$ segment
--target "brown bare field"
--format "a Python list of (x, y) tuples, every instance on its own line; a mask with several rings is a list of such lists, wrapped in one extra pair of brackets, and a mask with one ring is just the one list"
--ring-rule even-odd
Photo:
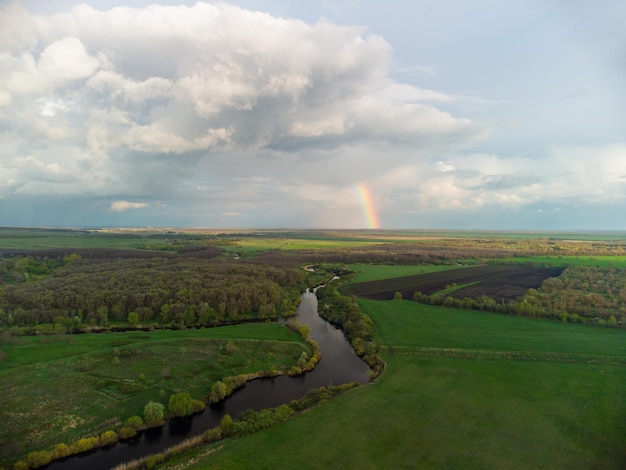
[(450, 270), (354, 284), (344, 288), (347, 293), (363, 298), (378, 300), (391, 300), (396, 292), (400, 292), (405, 299), (412, 299), (414, 292), (430, 295), (446, 289), (454, 283), (461, 288), (450, 290), (447, 295), (458, 298), (476, 298), (485, 295), (499, 302), (503, 300), (508, 301), (525, 294), (529, 288), (538, 288), (546, 278), (559, 276), (564, 269), (557, 267), (541, 268), (537, 267), (506, 265), (484, 265), (473, 267), (466, 267)]

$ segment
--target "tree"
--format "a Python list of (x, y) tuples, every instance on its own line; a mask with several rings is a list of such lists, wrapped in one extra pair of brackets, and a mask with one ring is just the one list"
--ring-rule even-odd
[(154, 425), (159, 423), (163, 420), (164, 416), (164, 406), (160, 403), (149, 401), (144, 408), (144, 420), (147, 425)]
[(134, 326), (138, 324), (139, 322), (139, 316), (137, 312), (136, 312), (133, 311), (128, 313), (127, 320), (130, 324)]
[(100, 443), (101, 445), (106, 446), (114, 443), (117, 441), (118, 437), (116, 432), (112, 430), (108, 430), (104, 432), (103, 432), (100, 437)]
[(220, 401), (225, 398), (227, 391), (227, 387), (223, 382), (219, 380), (213, 384), (210, 394), (209, 399), (210, 403), (216, 403)]
[(182, 393), (177, 393), (170, 396), (169, 401), (168, 410), (178, 416), (184, 417), (193, 414), (194, 409), (193, 400), (190, 394), (185, 392), (180, 392)]
[(223, 435), (226, 436), (230, 435), (234, 429), (234, 423), (232, 418), (229, 414), (225, 414), (221, 420), (220, 424), (220, 428), (222, 432)]
[(403, 298), (402, 293), (398, 291), (397, 291), (394, 293), (393, 300), (402, 300)]

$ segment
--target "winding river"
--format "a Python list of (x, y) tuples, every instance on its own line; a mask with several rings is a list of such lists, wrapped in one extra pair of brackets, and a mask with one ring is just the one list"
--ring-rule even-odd
[(162, 451), (219, 424), (225, 413), (235, 417), (242, 411), (248, 409), (258, 410), (270, 407), (275, 407), (301, 397), (310, 389), (322, 386), (338, 385), (350, 382), (367, 383), (369, 367), (356, 354), (342, 332), (321, 318), (317, 310), (317, 299), (313, 291), (307, 291), (302, 296), (296, 315), (298, 323), (306, 325), (310, 328), (310, 335), (319, 345), (321, 352), (321, 359), (313, 371), (294, 377), (284, 376), (254, 380), (249, 382), (217, 406), (206, 408), (203, 412), (189, 418), (170, 420), (166, 426), (144, 431), (131, 440), (121, 441), (110, 447), (102, 448), (86, 454), (72, 456), (62, 461), (52, 463), (46, 468), (53, 470), (107, 469), (125, 462)]

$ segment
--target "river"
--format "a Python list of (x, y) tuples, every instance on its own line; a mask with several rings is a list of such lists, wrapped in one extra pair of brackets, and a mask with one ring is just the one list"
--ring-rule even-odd
[(350, 382), (367, 383), (369, 368), (356, 354), (342, 332), (318, 316), (316, 295), (308, 290), (302, 296), (296, 315), (297, 323), (309, 326), (311, 338), (317, 342), (321, 351), (321, 359), (313, 371), (294, 377), (284, 376), (254, 380), (249, 382), (217, 406), (207, 407), (203, 412), (188, 418), (170, 420), (165, 426), (144, 431), (131, 440), (121, 441), (112, 446), (98, 449), (89, 453), (72, 456), (64, 460), (51, 463), (46, 469), (59, 470), (108, 469), (125, 462), (162, 451), (219, 424), (225, 413), (235, 417), (242, 411), (248, 409), (258, 410), (270, 407), (275, 407), (301, 397), (310, 389), (322, 386), (338, 385)]

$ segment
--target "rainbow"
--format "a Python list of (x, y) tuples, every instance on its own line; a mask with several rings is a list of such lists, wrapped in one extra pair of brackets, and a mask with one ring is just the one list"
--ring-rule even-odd
[(369, 190), (367, 186), (361, 183), (357, 185), (357, 190), (364, 214), (368, 224), (369, 228), (376, 229), (380, 228), (380, 225), (375, 205), (374, 204)]

